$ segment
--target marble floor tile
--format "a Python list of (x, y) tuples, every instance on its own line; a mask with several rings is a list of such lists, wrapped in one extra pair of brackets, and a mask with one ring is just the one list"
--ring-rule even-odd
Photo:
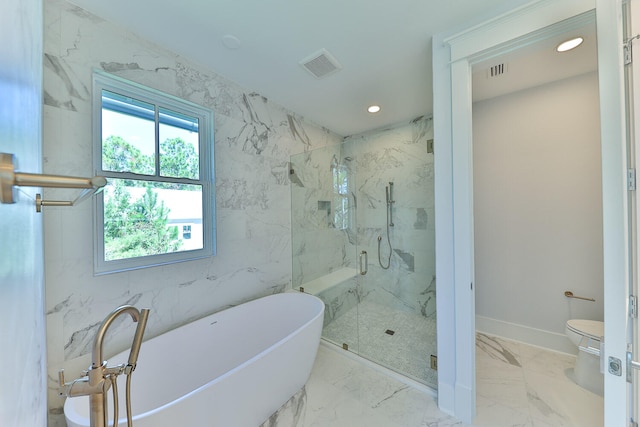
[[(477, 417), (475, 423), (495, 427), (517, 425), (537, 427), (601, 427), (603, 423), (603, 398), (575, 384), (567, 374), (576, 362), (574, 356), (487, 335), (478, 333), (476, 344)], [(510, 414), (526, 414), (526, 420)], [(504, 424), (505, 419), (513, 422)]]
[[(384, 366), (401, 373), (415, 380), (433, 387), (437, 386), (437, 372), (429, 368), (429, 355), (437, 355), (436, 342), (436, 324), (435, 319), (429, 318), (406, 311), (400, 311), (365, 299), (357, 306), (350, 309), (330, 323), (326, 325), (323, 331), (324, 338), (338, 345), (348, 344), (350, 349), (359, 354)], [(386, 330), (392, 330), (393, 334), (389, 335)]]
[(304, 388), (260, 427), (601, 427), (603, 423), (603, 398), (579, 387), (566, 376), (565, 371), (574, 362), (570, 356), (478, 333), (477, 348), (477, 416), (471, 426), (441, 412), (434, 397), (407, 385), (365, 364), (345, 356), (343, 350), (326, 342), (321, 345), (309, 380)]
[(535, 374), (539, 374), (555, 376), (560, 373), (564, 373), (568, 369), (572, 369), (575, 364), (576, 356), (565, 354), (523, 344), (519, 344), (520, 359), (524, 372), (530, 372)]
[(507, 403), (503, 403), (498, 400), (486, 398), (482, 396), (477, 396), (477, 412), (473, 427), (534, 427), (533, 421), (527, 406), (517, 409)]
[(261, 427), (413, 427), (439, 427), (466, 426), (459, 421), (439, 411), (434, 397), (417, 390), (391, 377), (341, 354), (342, 349), (333, 349), (331, 344), (324, 344), (320, 346), (311, 376), (304, 389), (295, 396), (265, 423)]

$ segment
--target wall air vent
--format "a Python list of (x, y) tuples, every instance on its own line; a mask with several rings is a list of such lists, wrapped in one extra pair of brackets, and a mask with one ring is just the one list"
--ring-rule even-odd
[(498, 77), (505, 74), (507, 72), (508, 68), (506, 63), (500, 63), (502, 64), (497, 64), (490, 67), (487, 71), (487, 77), (490, 78)]
[(342, 67), (334, 57), (325, 49), (322, 49), (300, 61), (300, 65), (302, 66), (317, 79), (320, 79), (328, 76), (340, 70)]

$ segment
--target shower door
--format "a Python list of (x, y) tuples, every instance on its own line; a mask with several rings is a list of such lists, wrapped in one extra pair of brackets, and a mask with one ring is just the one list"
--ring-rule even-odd
[(319, 149), (291, 157), (293, 277), (293, 287), (319, 296), (325, 303), (324, 339), (345, 349), (434, 388), (438, 384), (431, 355), (436, 356), (435, 263), (435, 243), (433, 177), (433, 155), (430, 151), (432, 128), (430, 119), (419, 119), (403, 127), (346, 139), (343, 144)]
[(434, 388), (437, 384), (435, 285), (435, 241), (432, 130), (430, 119), (419, 119), (405, 126), (362, 136), (349, 138), (343, 144), (343, 153), (357, 161), (356, 188), (354, 197), (358, 200), (356, 251), (368, 253), (368, 270), (366, 275), (359, 275), (356, 289), (359, 302), (357, 310), (358, 354), (381, 365)]

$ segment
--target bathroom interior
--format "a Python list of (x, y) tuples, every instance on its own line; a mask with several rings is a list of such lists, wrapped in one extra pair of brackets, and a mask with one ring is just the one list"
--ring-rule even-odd
[[(66, 208), (46, 207), (43, 226), (46, 340), (47, 426), (64, 427), (63, 400), (58, 394), (58, 371), (79, 372), (86, 368), (94, 333), (105, 315), (122, 303), (151, 308), (146, 335), (152, 337), (213, 313), (263, 296), (290, 291), (303, 291), (320, 297), (325, 303), (323, 345), (357, 355), (406, 378), (408, 383), (432, 397), (437, 391), (434, 158), (433, 120), (427, 116), (346, 137), (312, 122), (192, 61), (139, 37), (64, 0), (44, 1), (43, 172), (79, 176), (92, 176), (91, 119), (91, 69), (99, 69), (213, 108), (215, 123), (217, 254), (211, 258), (108, 275), (93, 275), (92, 203)], [(603, 320), (601, 229), (597, 71), (595, 67), (581, 74), (488, 99), (474, 98), (474, 186), (477, 345), (479, 354), (488, 349), (512, 356), (523, 370), (527, 343), (561, 355), (563, 370), (570, 377), (579, 347), (566, 339), (567, 319)], [(485, 361), (477, 359), (480, 426), (488, 416), (482, 408), (496, 412), (501, 419), (531, 411), (526, 402), (504, 402), (517, 386), (526, 394), (535, 385), (509, 383), (498, 392), (481, 386), (496, 384), (496, 379), (483, 376)], [(536, 120), (551, 120), (541, 114), (549, 105), (575, 112), (573, 123), (590, 124), (579, 132), (564, 123), (554, 123), (549, 134)], [(118, 323), (105, 343), (114, 351), (129, 347), (130, 335), (117, 333), (127, 326)], [(505, 116), (516, 104), (525, 118), (508, 120), (513, 127), (504, 127)], [(514, 240), (524, 236), (538, 246), (514, 247)], [(587, 405), (602, 408), (602, 398), (591, 392)], [(526, 133), (531, 137), (512, 150), (515, 135)], [(550, 195), (548, 185), (561, 183), (563, 191)], [(590, 301), (566, 297), (564, 291), (596, 300)], [(486, 64), (477, 64), (478, 74), (486, 75)], [(594, 48), (594, 31), (584, 41)], [(543, 419), (542, 408), (528, 419)], [(516, 198), (538, 192), (539, 198)], [(504, 186), (504, 194), (487, 190)], [(563, 201), (561, 213), (550, 214)], [(562, 239), (564, 233), (581, 239)], [(508, 69), (516, 72), (515, 59)]]

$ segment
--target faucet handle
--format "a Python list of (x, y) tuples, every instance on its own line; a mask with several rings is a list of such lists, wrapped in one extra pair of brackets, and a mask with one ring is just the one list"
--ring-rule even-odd
[(123, 363), (121, 364), (105, 368), (104, 373), (105, 376), (110, 375), (114, 375), (116, 376), (121, 374), (125, 372), (126, 365)]

